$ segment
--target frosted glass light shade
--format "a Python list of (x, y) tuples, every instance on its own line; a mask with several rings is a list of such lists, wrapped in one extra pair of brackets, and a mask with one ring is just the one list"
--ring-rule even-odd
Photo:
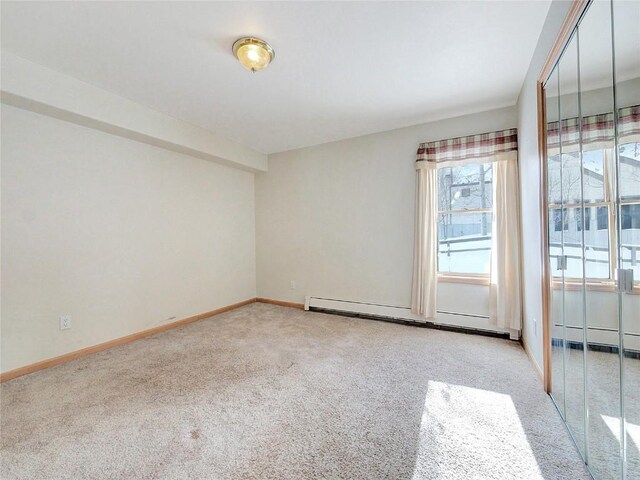
[(264, 41), (253, 37), (244, 37), (237, 40), (233, 46), (233, 52), (242, 66), (248, 70), (255, 72), (266, 68), (276, 55), (272, 47)]

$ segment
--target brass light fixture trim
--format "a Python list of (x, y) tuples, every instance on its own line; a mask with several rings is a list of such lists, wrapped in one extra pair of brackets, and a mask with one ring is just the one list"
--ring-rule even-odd
[(265, 41), (255, 37), (242, 37), (234, 42), (232, 49), (234, 54), (243, 67), (254, 72), (264, 69), (272, 62), (275, 57), (275, 50)]

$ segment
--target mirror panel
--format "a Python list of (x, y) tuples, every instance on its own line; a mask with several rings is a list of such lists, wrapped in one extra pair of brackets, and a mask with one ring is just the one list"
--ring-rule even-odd
[(576, 31), (568, 44), (558, 64), (559, 86), (561, 194), (561, 208), (558, 215), (560, 219), (562, 248), (565, 260), (563, 297), (564, 303), (563, 313), (565, 336), (565, 420), (581, 453), (586, 460), (585, 440), (585, 360), (584, 343), (585, 333), (584, 324), (583, 253), (582, 234), (578, 230), (578, 217), (575, 213), (581, 208), (582, 182), (579, 118), (580, 114), (578, 56), (578, 36)]
[[(609, 246), (615, 246), (615, 185), (608, 184), (614, 164), (615, 136), (613, 74), (613, 55), (611, 45), (611, 6), (609, 2), (598, 1), (592, 4), (578, 26), (579, 42), (581, 131), (584, 219), (581, 231), (584, 239), (585, 277), (587, 283), (614, 279), (615, 256)], [(588, 288), (585, 292), (585, 313), (587, 342), (586, 359), (587, 450), (590, 470), (597, 479), (620, 479), (622, 474), (621, 449), (621, 437), (620, 368), (618, 295), (615, 291), (603, 292)]]
[(619, 267), (633, 273), (636, 292), (620, 292), (621, 307), (620, 311), (622, 352), (622, 399), (624, 420), (623, 455), (626, 460), (623, 466), (625, 479), (640, 478), (640, 294), (640, 205), (640, 2), (635, 1), (629, 2), (615, 1), (612, 5), (614, 31), (615, 85), (617, 114), (618, 147), (616, 159), (619, 176), (619, 215), (617, 229), (620, 241), (619, 250)]
[(549, 262), (548, 269), (553, 279), (552, 285), (550, 289), (550, 298), (551, 306), (550, 310), (551, 348), (551, 395), (563, 419), (565, 418), (564, 369), (564, 281), (564, 270), (558, 268), (560, 259), (564, 256), (562, 245), (563, 226), (562, 209), (561, 170), (559, 136), (559, 121), (558, 70), (556, 66), (545, 85), (545, 103), (547, 138), (547, 161), (546, 165), (548, 218), (549, 222), (547, 229), (548, 234)]
[(594, 0), (587, 5), (544, 88), (547, 135), (546, 142), (546, 184), (550, 285), (549, 313), (551, 376), (551, 395), (594, 479), (640, 479), (640, 1)]

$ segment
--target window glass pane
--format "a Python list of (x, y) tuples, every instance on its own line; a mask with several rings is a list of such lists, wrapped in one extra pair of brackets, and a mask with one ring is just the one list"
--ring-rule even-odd
[(562, 191), (565, 204), (570, 203), (579, 203), (581, 200), (581, 174), (580, 155), (578, 151), (574, 153), (564, 154), (562, 156), (563, 165), (562, 178)]
[[(568, 230), (568, 222), (567, 209), (562, 209), (556, 208), (551, 210), (552, 212), (553, 227), (552, 232), (560, 232), (563, 230)], [(560, 241), (560, 236), (558, 235), (557, 241)], [(554, 241), (556, 240), (554, 237)]]
[(579, 208), (566, 208), (565, 212), (567, 227), (564, 232), (564, 253), (567, 258), (567, 266), (565, 272), (565, 278), (582, 278), (583, 267), (582, 262), (582, 232), (578, 230), (579, 214), (577, 214)]
[(619, 146), (619, 170), (620, 174), (619, 183), (621, 198), (624, 200), (640, 200), (640, 192), (637, 187), (640, 183), (640, 143), (628, 143)]
[(608, 207), (597, 207), (597, 230), (608, 230), (608, 220), (609, 218)]
[(637, 204), (629, 204), (621, 206), (621, 247), (622, 267), (626, 269), (634, 269), (634, 281), (640, 280), (640, 203)]
[[(561, 204), (561, 192), (563, 193), (565, 203), (579, 203), (581, 198), (581, 168), (579, 152), (562, 154), (563, 164), (563, 169), (561, 173), (560, 155), (549, 156), (548, 165), (548, 191), (550, 204)], [(583, 152), (584, 172), (584, 202), (604, 202), (604, 150), (594, 150)]]
[(583, 151), (584, 181), (584, 203), (595, 202), (604, 202), (604, 150)]
[(640, 204), (627, 204), (621, 206), (621, 226), (622, 230), (640, 230)]
[[(587, 278), (606, 279), (610, 277), (609, 236), (609, 228), (599, 229), (598, 224), (595, 217), (601, 212), (605, 219), (604, 222), (608, 223), (608, 207), (602, 207), (594, 208), (585, 207), (584, 237), (585, 241), (585, 274)], [(579, 220), (581, 209), (576, 209), (576, 215)], [(581, 228), (582, 224), (577, 224), (577, 228)]]
[(491, 246), (491, 213), (459, 213), (454, 214), (439, 214), (439, 242), (438, 271), (443, 272), (488, 274), (490, 268)]
[(566, 209), (554, 208), (549, 210), (548, 220), (549, 220), (548, 232), (549, 244), (549, 251), (551, 275), (554, 277), (562, 277), (562, 271), (557, 268), (558, 264), (558, 260), (562, 255), (562, 232), (563, 222), (568, 229), (568, 218), (565, 222), (562, 214), (566, 215)]
[(561, 172), (560, 155), (553, 155), (548, 158), (547, 172), (548, 182), (548, 199), (550, 204), (560, 204), (562, 200), (561, 195)]
[(631, 269), (635, 272), (633, 274), (634, 282), (638, 282), (640, 278), (640, 248), (637, 244), (635, 245), (623, 245), (621, 250), (622, 258), (622, 268), (627, 269)]
[[(561, 277), (563, 273), (557, 269), (557, 257), (562, 256), (562, 233), (564, 233), (564, 253), (567, 257), (567, 267), (564, 273), (566, 278), (582, 278), (582, 231), (584, 227), (585, 253), (585, 272), (587, 278), (602, 279), (609, 279), (609, 232), (607, 228), (608, 218), (608, 207), (589, 208), (584, 209), (584, 222), (582, 218), (582, 208), (550, 209), (549, 222), (549, 252), (551, 259), (552, 276)], [(564, 224), (564, 232), (560, 231)], [(598, 228), (604, 223), (604, 228)]]
[(492, 167), (490, 163), (483, 164), (468, 164), (457, 167), (438, 168), (438, 183), (439, 211), (461, 210), (487, 208), (492, 208)]

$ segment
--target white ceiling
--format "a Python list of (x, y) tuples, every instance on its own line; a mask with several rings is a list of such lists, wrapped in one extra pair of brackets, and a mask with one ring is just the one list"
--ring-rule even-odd
[[(414, 2), (320, 2), (314, 3), (278, 2), (135, 2), (2, 2), (2, 49), (121, 95), (162, 112), (203, 127), (267, 154), (402, 127), (438, 119), (515, 104), (550, 3), (546, 1)], [(276, 59), (267, 70), (254, 74), (243, 69), (230, 52), (234, 39), (248, 34), (265, 38), (276, 50)]]

